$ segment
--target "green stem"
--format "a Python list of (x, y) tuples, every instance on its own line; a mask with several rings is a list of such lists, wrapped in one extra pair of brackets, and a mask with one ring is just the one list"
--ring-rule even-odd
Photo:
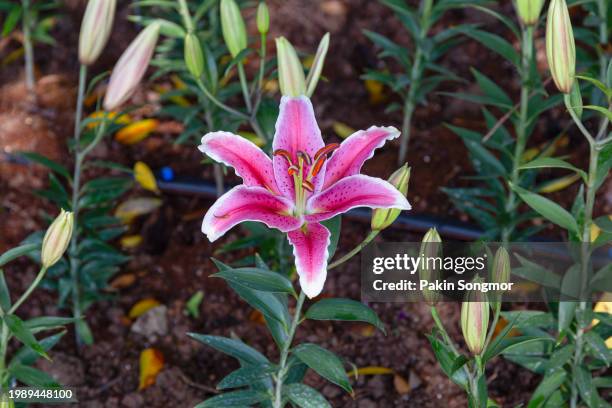
[(501, 299), (500, 301), (496, 301), (495, 307), (495, 311), (493, 321), (488, 333), (483, 350), (487, 349), (493, 337), (493, 335), (499, 319), (501, 308)]
[(26, 84), (27, 89), (31, 97), (35, 99), (34, 80), (34, 58), (31, 31), (31, 25), (30, 0), (23, 0), (22, 3), (23, 9), (22, 11), (23, 15), (22, 26), (24, 41), (25, 74)]
[[(522, 29), (522, 45), (521, 49), (522, 53), (521, 78), (520, 108), (519, 113), (518, 123), (516, 127), (516, 138), (511, 177), (510, 181), (514, 185), (518, 185), (520, 180), (520, 168), (527, 140), (528, 115), (529, 101), (531, 89), (530, 73), (533, 56), (533, 27), (529, 26)], [(509, 188), (506, 206), (506, 213), (511, 214), (515, 211), (516, 200), (516, 196), (513, 190)], [(502, 242), (506, 244), (510, 241), (512, 234), (514, 230), (514, 226), (510, 225), (502, 228)], [(510, 216), (512, 220), (514, 217)]]
[(273, 406), (275, 408), (282, 408), (282, 390), (284, 378), (288, 370), (287, 363), (290, 348), (294, 338), (297, 327), (299, 325), (301, 312), (305, 298), (304, 292), (301, 292), (298, 297), (293, 320), (289, 329), (288, 336), (282, 348), (280, 357), (279, 368), (276, 378), (276, 382)]
[[(454, 343), (450, 337), (443, 324), (440, 317), (438, 312), (435, 306), (430, 306), (430, 309), (432, 317), (436, 326), (440, 332), (445, 342), (457, 356), (460, 354)], [(471, 374), (465, 364), (462, 368), (468, 378), (470, 378)]]
[(242, 91), (247, 110), (251, 114), (252, 112), (252, 104), (248, 88), (248, 84), (243, 64), (240, 62), (237, 67)]
[(415, 107), (415, 101), (417, 89), (418, 89), (421, 75), (422, 51), (418, 44), (415, 46), (417, 47), (411, 72), (410, 81), (410, 87), (404, 108), (404, 114), (402, 126), (402, 133), (400, 143), (400, 148), (398, 158), (398, 164), (401, 165), (406, 161), (411, 130), (412, 117)]
[(3, 320), (0, 331), (0, 382), (2, 386), (2, 390), (5, 391), (8, 389), (8, 371), (6, 368), (6, 356), (8, 347), (8, 343), (10, 338), (10, 331), (8, 327)]
[[(585, 296), (583, 292), (587, 285), (588, 269), (590, 261), (590, 232), (593, 219), (593, 213), (596, 191), (596, 182), (599, 151), (595, 143), (590, 143), (590, 157), (588, 179), (586, 187), (586, 197), (584, 213), (584, 224), (582, 234), (581, 269), (581, 297)], [(585, 329), (578, 320), (575, 341), (575, 349), (572, 368), (572, 382), (570, 406), (574, 408), (578, 407), (578, 397), (579, 395), (577, 382), (578, 372), (581, 366), (583, 358), (584, 336)], [(582, 316), (587, 308), (587, 302), (583, 300), (579, 304), (579, 312)]]
[(81, 132), (81, 122), (82, 118), (83, 104), (85, 93), (87, 73), (87, 65), (81, 64), (79, 72), (78, 92), (77, 97), (77, 104), (75, 110), (74, 129), (75, 149), (79, 149), (80, 138)]
[[(217, 196), (220, 197), (224, 192), (224, 178), (223, 171), (219, 163), (213, 163), (213, 172), (216, 188)], [(205, 118), (207, 126), (208, 131), (211, 132), (215, 130), (214, 125), (214, 121), (212, 115), (212, 110), (205, 108)], [(208, 105), (207, 101), (204, 102)]]
[[(93, 141), (80, 152), (80, 140), (76, 140), (75, 147), (76, 156), (73, 176), (72, 191), (72, 208), (75, 226), (71, 239), (69, 251), (70, 267), (70, 274), (72, 286), (72, 290), (73, 316), (76, 321), (80, 320), (82, 316), (80, 298), (80, 289), (78, 272), (80, 267), (80, 263), (78, 257), (79, 229), (79, 211), (80, 185), (81, 174), (84, 160), (90, 151), (100, 142), (106, 131), (107, 125), (107, 117), (105, 113), (101, 124), (97, 127), (97, 133)], [(77, 344), (82, 344), (77, 333)]]
[(10, 309), (7, 314), (9, 315), (15, 313), (15, 312), (31, 294), (39, 284), (45, 275), (47, 270), (46, 267), (41, 267), (35, 279), (28, 288), (17, 301), (13, 305)]
[(339, 259), (328, 265), (328, 271), (338, 266), (347, 261), (356, 255), (376, 237), (380, 232), (379, 230), (372, 230), (368, 235), (362, 242), (355, 247), (348, 253)]
[(178, 0), (179, 6), (179, 13), (180, 13), (183, 20), (183, 23), (188, 33), (189, 33), (193, 32), (194, 28), (193, 26), (193, 22), (191, 18), (186, 0)]
[(210, 101), (212, 102), (220, 108), (233, 115), (243, 120), (249, 121), (250, 119), (249, 115), (247, 115), (230, 107), (226, 105), (220, 101), (206, 88), (204, 84), (200, 78), (194, 78), (198, 86)]

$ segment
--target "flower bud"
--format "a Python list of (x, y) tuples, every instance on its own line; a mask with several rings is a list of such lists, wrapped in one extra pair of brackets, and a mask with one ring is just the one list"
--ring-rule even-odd
[[(464, 339), (469, 350), (475, 355), (480, 355), (483, 351), (485, 344), (487, 334), (489, 319), (489, 305), (485, 294), (479, 290), (472, 290), (467, 295), (466, 300), (462, 303), (461, 316), (461, 327)], [(476, 278), (473, 282), (480, 282), (480, 278)]]
[(123, 53), (113, 69), (103, 104), (105, 111), (111, 111), (116, 110), (120, 105), (130, 98), (143, 78), (152, 56), (159, 36), (160, 24), (154, 21), (144, 29), (140, 33)]
[(247, 47), (247, 35), (244, 21), (240, 12), (240, 9), (234, 0), (221, 0), (220, 12), (223, 37), (227, 47), (234, 58), (243, 50)]
[[(398, 217), (401, 211), (400, 209), (396, 209), (390, 208), (386, 209), (380, 208), (382, 209), (373, 209), (371, 225), (372, 230), (383, 230), (390, 226)], [(405, 164), (397, 170), (389, 177), (388, 182), (398, 189), (403, 195), (407, 194), (410, 175), (410, 168)]]
[(257, 28), (260, 34), (267, 34), (269, 30), (269, 10), (264, 0), (258, 4), (256, 18), (256, 22)]
[(515, 8), (519, 19), (523, 25), (528, 26), (536, 25), (538, 23), (539, 17), (545, 1), (543, 0), (515, 0)]
[(314, 92), (320, 77), (325, 60), (326, 55), (329, 47), (330, 35), (328, 32), (323, 37), (319, 45), (316, 53), (314, 59), (313, 63), (306, 80), (307, 91), (306, 95), (310, 97)]
[(276, 39), (279, 82), (282, 95), (294, 97), (305, 95), (306, 90), (305, 79), (303, 68), (294, 48), (287, 39), (281, 37)]
[(559, 91), (566, 94), (570, 93), (574, 82), (576, 58), (575, 44), (571, 22), (567, 5), (565, 0), (551, 0), (548, 11), (546, 33), (546, 52), (548, 64), (554, 81)]
[(507, 251), (504, 247), (499, 247), (495, 255), (493, 263), (493, 275), (492, 273), (493, 282), (498, 283), (508, 283), (510, 280), (511, 271), (510, 260), (509, 255)]
[(204, 58), (201, 45), (199, 40), (197, 36), (193, 33), (189, 33), (185, 36), (184, 43), (184, 58), (186, 66), (190, 73), (196, 78), (200, 78), (204, 71)]
[[(423, 238), (419, 254), (426, 261), (421, 264), (419, 271), (419, 279), (424, 280), (430, 283), (434, 283), (440, 278), (440, 269), (441, 265), (437, 265), (433, 260), (440, 256), (442, 248), (440, 236), (435, 228), (430, 228)], [(425, 301), (428, 305), (433, 306), (440, 300), (440, 293), (424, 288), (422, 294)]]
[(44, 268), (49, 268), (61, 259), (69, 244), (72, 234), (74, 218), (72, 212), (67, 212), (62, 209), (61, 212), (48, 228), (43, 239), (41, 253), (41, 261)]
[(79, 60), (81, 64), (90, 65), (95, 62), (103, 50), (109, 38), (113, 24), (116, 6), (116, 0), (89, 0), (86, 10), (84, 14), (81, 26), (79, 40)]

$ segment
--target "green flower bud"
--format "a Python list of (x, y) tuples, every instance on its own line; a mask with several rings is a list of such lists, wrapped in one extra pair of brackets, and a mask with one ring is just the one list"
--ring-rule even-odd
[(61, 212), (49, 227), (46, 232), (43, 240), (41, 252), (41, 260), (43, 267), (48, 268), (50, 267), (60, 260), (68, 246), (72, 235), (74, 219), (72, 212), (67, 212), (62, 209)]
[[(441, 256), (442, 245), (440, 236), (435, 228), (430, 228), (423, 238), (419, 254), (425, 258), (423, 259), (432, 259)], [(440, 278), (440, 271), (435, 263), (431, 262), (424, 262), (419, 269), (419, 280), (425, 280), (428, 282), (433, 283)], [(441, 295), (437, 292), (425, 288), (422, 293), (426, 303), (431, 306), (434, 306), (439, 300)]]
[(146, 27), (132, 42), (120, 57), (113, 70), (110, 78), (103, 105), (106, 111), (113, 111), (132, 96), (142, 79), (148, 67), (157, 43), (160, 29), (160, 24), (155, 21)]
[[(488, 329), (489, 319), (489, 305), (485, 294), (478, 290), (473, 290), (468, 293), (466, 299), (462, 304), (461, 315), (461, 327), (464, 339), (470, 352), (475, 355), (480, 355), (483, 351), (485, 344)], [(480, 278), (476, 278), (473, 282), (481, 282)]]
[(526, 26), (532, 26), (538, 24), (539, 17), (545, 1), (543, 0), (515, 0), (515, 7), (518, 17), (522, 24)]
[(184, 43), (184, 57), (186, 66), (190, 73), (196, 78), (200, 78), (204, 71), (204, 58), (201, 45), (199, 39), (194, 33), (190, 33), (185, 36)]
[(509, 255), (507, 251), (504, 247), (500, 247), (496, 252), (493, 263), (493, 273), (492, 277), (494, 283), (506, 283), (510, 282), (511, 268)]
[(247, 37), (244, 19), (241, 14), (240, 9), (234, 0), (221, 0), (220, 10), (222, 31), (225, 43), (234, 59), (242, 50), (244, 50), (247, 46)]
[(304, 71), (300, 61), (295, 50), (288, 40), (282, 37), (276, 39), (278, 66), (279, 83), (282, 95), (294, 97), (305, 95), (306, 89)]
[(575, 44), (571, 22), (567, 5), (565, 0), (551, 0), (548, 11), (546, 33), (546, 53), (549, 67), (554, 81), (560, 92), (568, 94), (571, 90), (574, 82), (575, 73), (576, 55)]
[(269, 14), (269, 10), (264, 0), (258, 4), (256, 18), (256, 22), (257, 28), (260, 34), (267, 34), (269, 30), (269, 25), (270, 19)]
[(90, 65), (96, 61), (106, 45), (112, 29), (116, 6), (116, 0), (89, 0), (86, 10), (84, 14), (81, 26), (79, 40), (79, 60), (81, 64)]
[(321, 74), (325, 60), (326, 55), (329, 47), (330, 35), (329, 33), (326, 33), (321, 40), (318, 47), (310, 70), (308, 76), (306, 80), (307, 88), (307, 96), (311, 97), (315, 90)]
[(14, 400), (10, 398), (9, 398), (8, 394), (3, 392), (1, 397), (0, 398), (0, 408), (13, 408), (15, 407)]
[[(372, 230), (383, 230), (390, 226), (397, 218), (401, 212), (401, 209), (385, 208), (374, 209), (372, 215), (371, 226)], [(389, 177), (388, 182), (398, 189), (403, 195), (407, 195), (410, 176), (410, 168), (405, 164), (397, 170)]]

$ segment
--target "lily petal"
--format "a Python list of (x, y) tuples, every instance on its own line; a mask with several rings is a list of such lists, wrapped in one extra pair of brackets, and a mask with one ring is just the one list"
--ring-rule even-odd
[[(310, 100), (306, 96), (294, 97), (283, 96), (281, 100), (279, 114), (276, 124), (276, 131), (273, 142), (273, 151), (282, 150), (288, 152), (293, 162), (297, 165), (297, 152), (301, 151), (308, 154), (312, 158), (316, 152), (324, 146), (320, 130), (318, 126)], [(274, 156), (273, 161), (274, 173), (279, 190), (284, 196), (293, 199), (295, 195), (293, 176), (289, 175), (287, 171), (289, 164), (285, 158), (280, 156)], [(325, 170), (324, 167), (312, 181), (316, 191), (320, 191)], [(310, 166), (304, 164), (305, 172), (309, 171)]]
[(292, 246), (297, 270), (300, 280), (300, 285), (304, 293), (310, 298), (316, 297), (322, 291), (327, 275), (327, 260), (329, 255), (328, 250), (331, 235), (327, 228), (318, 223), (307, 223), (300, 228), (288, 233), (288, 239)]
[(246, 221), (256, 221), (264, 223), (269, 227), (278, 229), (285, 233), (298, 228), (303, 221), (293, 216), (293, 203), (284, 197), (275, 195), (261, 187), (248, 187), (240, 184), (221, 196), (209, 209), (204, 218), (202, 226), (202, 232), (207, 235), (208, 239), (212, 242), (220, 237), (237, 224)]
[(240, 136), (227, 132), (220, 131), (206, 134), (202, 139), (198, 149), (214, 160), (234, 168), (237, 175), (243, 179), (244, 186), (256, 186), (265, 188), (275, 193), (279, 193), (275, 182), (272, 161), (260, 148), (250, 141)]
[(387, 140), (391, 140), (399, 137), (400, 133), (395, 127), (371, 127), (366, 130), (361, 130), (354, 133), (342, 142), (340, 146), (334, 153), (329, 160), (327, 167), (323, 189), (327, 188), (342, 178), (354, 175), (359, 174), (362, 166), (365, 162), (373, 156), (375, 150), (383, 146)]
[(312, 222), (325, 220), (356, 207), (385, 208), (394, 208), (408, 211), (411, 207), (405, 196), (398, 191), (394, 186), (382, 179), (359, 174), (344, 178), (325, 190), (312, 196), (307, 203), (307, 213), (305, 217), (308, 222)]

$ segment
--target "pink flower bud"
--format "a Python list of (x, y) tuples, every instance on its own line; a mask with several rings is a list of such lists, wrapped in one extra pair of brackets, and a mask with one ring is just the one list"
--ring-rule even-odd
[(160, 24), (155, 21), (144, 29), (132, 42), (122, 55), (116, 64), (111, 75), (103, 106), (106, 111), (113, 111), (130, 98), (141, 81), (145, 73), (151, 59), (159, 36)]
[(79, 44), (79, 61), (85, 65), (91, 65), (96, 61), (106, 45), (112, 29), (116, 6), (116, 0), (90, 0), (87, 5), (83, 18), (80, 31)]

